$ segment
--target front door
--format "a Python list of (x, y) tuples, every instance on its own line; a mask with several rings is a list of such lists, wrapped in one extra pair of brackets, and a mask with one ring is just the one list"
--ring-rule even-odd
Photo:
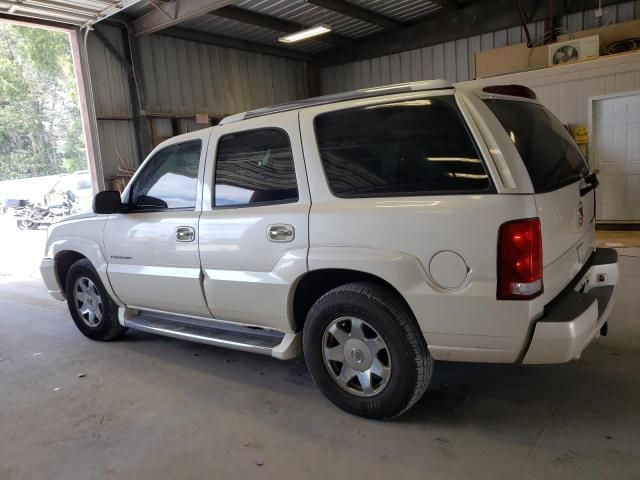
[(204, 160), (203, 146), (206, 142), (209, 131), (204, 134), (194, 133), (191, 139), (167, 146), (155, 152), (143, 165), (125, 194), (125, 201), (129, 206), (127, 213), (114, 214), (109, 217), (106, 223), (104, 236), (109, 279), (116, 295), (128, 306), (194, 316), (210, 316), (200, 285), (200, 263), (197, 237), (200, 205), (198, 179), (202, 177)]
[(212, 136), (204, 183), (214, 185), (210, 192), (205, 190), (203, 197), (203, 210), (200, 221), (200, 247), (206, 299), (215, 318), (267, 327), (283, 331), (292, 330), (289, 293), (292, 285), (307, 269), (309, 196), (297, 118), (293, 112), (242, 121), (242, 130), (234, 123), (216, 127)]
[(595, 168), (600, 170), (599, 178), (601, 185), (596, 191), (597, 221), (640, 222), (640, 94), (593, 99), (592, 120), (592, 160)]

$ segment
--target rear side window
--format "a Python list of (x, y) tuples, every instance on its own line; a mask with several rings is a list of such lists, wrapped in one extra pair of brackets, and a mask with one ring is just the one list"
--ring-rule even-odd
[(268, 203), (285, 203), (298, 201), (298, 192), (292, 152), (288, 136), (283, 130), (272, 128), (246, 131), (223, 136), (219, 141), (216, 159), (214, 205), (218, 207), (231, 206), (251, 206)]
[(551, 191), (574, 182), (588, 174), (588, 168), (583, 156), (573, 140), (570, 134), (560, 121), (544, 107), (535, 103), (511, 100), (498, 100), (493, 99), (484, 101), (496, 116), (507, 132), (517, 149), (524, 162), (536, 193)]
[(336, 111), (319, 115), (315, 120), (316, 135), (323, 166), (332, 192), (339, 197), (398, 196), (450, 193), (481, 192), (490, 189), (490, 182), (483, 164), (452, 97), (440, 97), (429, 99), (419, 99)]

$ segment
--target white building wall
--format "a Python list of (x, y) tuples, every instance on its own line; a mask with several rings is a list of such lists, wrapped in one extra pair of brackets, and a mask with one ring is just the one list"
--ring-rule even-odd
[(512, 84), (519, 84), (527, 86), (535, 92), (542, 103), (548, 108), (564, 123), (570, 125), (589, 125), (589, 101), (591, 97), (636, 91), (640, 91), (640, 52), (609, 56), (590, 61), (519, 73), (459, 83), (458, 87), (481, 87), (489, 85)]

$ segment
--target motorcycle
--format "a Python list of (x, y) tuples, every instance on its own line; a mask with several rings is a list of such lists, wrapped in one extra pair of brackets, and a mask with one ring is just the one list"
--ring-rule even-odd
[(48, 225), (57, 222), (70, 215), (76, 213), (76, 198), (73, 192), (69, 191), (65, 192), (57, 192), (45, 195), (44, 203), (40, 204), (27, 200), (21, 201), (19, 206), (15, 208), (14, 213), (18, 229), (23, 230), (35, 230), (42, 225)]

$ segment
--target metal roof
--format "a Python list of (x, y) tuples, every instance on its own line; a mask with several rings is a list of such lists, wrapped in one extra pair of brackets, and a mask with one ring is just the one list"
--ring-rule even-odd
[(435, 2), (427, 0), (398, 0), (394, 1), (382, 0), (349, 0), (349, 2), (364, 8), (389, 17), (397, 21), (409, 23), (429, 14), (433, 13), (442, 8)]
[(226, 117), (220, 121), (219, 125), (234, 123), (243, 120), (281, 112), (338, 102), (379, 96), (418, 91), (424, 91), (450, 89), (455, 88), (448, 80), (427, 80), (423, 81), (410, 82), (356, 90), (352, 91), (309, 98), (244, 112)]
[[(207, 33), (245, 40), (261, 44), (281, 47), (285, 47), (277, 38), (283, 34), (281, 32), (258, 26), (253, 25), (215, 15), (205, 15), (200, 17), (182, 22), (179, 26), (183, 28), (195, 30)], [(332, 45), (324, 41), (316, 41), (287, 45), (287, 48), (298, 51), (313, 54), (330, 48)]]
[(0, 13), (12, 15), (29, 19), (34, 19), (71, 25), (81, 26), (88, 25), (114, 14), (141, 0), (0, 0)]
[(241, 0), (234, 6), (300, 24), (301, 28), (319, 24), (327, 24), (331, 26), (334, 33), (356, 39), (382, 31), (380, 27), (345, 15), (310, 4), (303, 0)]
[[(237, 0), (232, 6), (301, 25), (301, 28), (319, 24), (330, 24), (333, 33), (354, 40), (363, 39), (385, 31), (381, 26), (358, 19), (315, 5), (304, 0)], [(283, 32), (215, 15), (214, 11), (208, 14), (181, 22), (179, 27), (253, 42), (313, 54), (319, 53), (335, 47), (335, 45), (321, 38), (308, 40), (299, 44), (283, 44), (278, 41)], [(347, 0), (352, 4), (390, 18), (399, 22), (411, 23), (442, 8), (436, 3), (429, 0)], [(139, 18), (154, 8), (148, 0), (143, 1), (129, 7), (125, 12), (135, 18)]]

